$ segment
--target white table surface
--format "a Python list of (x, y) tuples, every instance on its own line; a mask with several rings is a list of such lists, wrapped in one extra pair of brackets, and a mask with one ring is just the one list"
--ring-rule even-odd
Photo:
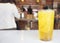
[(0, 31), (0, 43), (60, 43), (60, 30), (54, 30), (53, 35), (53, 39), (50, 41), (43, 41), (39, 40), (38, 35), (38, 31), (36, 30), (7, 30), (3, 31)]

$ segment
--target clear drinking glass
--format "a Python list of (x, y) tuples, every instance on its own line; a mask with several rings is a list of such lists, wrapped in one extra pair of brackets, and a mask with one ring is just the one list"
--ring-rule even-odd
[(45, 41), (52, 40), (52, 36), (54, 25), (54, 11), (52, 10), (42, 10), (38, 12), (38, 22), (39, 34), (39, 39), (40, 39)]

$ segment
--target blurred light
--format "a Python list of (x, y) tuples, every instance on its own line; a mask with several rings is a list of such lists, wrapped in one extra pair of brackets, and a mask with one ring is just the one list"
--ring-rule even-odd
[(20, 0), (23, 2), (24, 2), (24, 0)]
[(38, 3), (40, 0), (37, 0)]

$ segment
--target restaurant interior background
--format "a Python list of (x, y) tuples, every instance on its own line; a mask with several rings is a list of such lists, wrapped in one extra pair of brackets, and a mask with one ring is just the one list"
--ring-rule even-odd
[[(18, 20), (16, 19), (17, 28), (21, 30), (34, 30), (38, 29), (38, 20), (37, 17), (38, 19), (37, 15), (38, 11), (42, 9), (44, 5), (46, 5), (50, 8), (54, 10), (55, 10), (55, 18), (54, 29), (59, 29), (60, 27), (60, 0), (16, 0), (16, 5), (19, 11), (20, 15), (20, 20)], [(31, 14), (31, 15), (27, 13), (27, 9), (30, 4), (31, 8), (32, 6), (33, 14)], [(24, 7), (26, 11), (22, 11), (22, 5)]]

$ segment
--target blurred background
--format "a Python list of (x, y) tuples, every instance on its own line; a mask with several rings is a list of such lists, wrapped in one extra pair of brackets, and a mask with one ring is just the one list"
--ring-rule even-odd
[[(16, 5), (20, 14), (20, 20), (18, 20), (16, 19), (17, 28), (20, 30), (37, 30), (38, 28), (38, 18), (37, 14), (39, 10), (43, 9), (43, 6), (47, 5), (49, 8), (55, 10), (55, 16), (54, 25), (54, 29), (60, 29), (60, 0), (14, 0), (16, 1)], [(29, 13), (28, 9), (29, 7), (30, 6), (32, 10), (30, 11), (33, 11)]]
[[(37, 19), (37, 14), (39, 10), (43, 9), (43, 7), (44, 5), (47, 5), (47, 6), (52, 9), (55, 10), (55, 20), (54, 20), (54, 29), (60, 29), (60, 0), (34, 0), (32, 1), (32, 0), (16, 0), (16, 6), (18, 7), (18, 10), (19, 10), (21, 17), (20, 17), (21, 19), (19, 21), (18, 20), (16, 22), (17, 23), (17, 28), (21, 30), (23, 29), (23, 30), (26, 30), (27, 29), (27, 30), (35, 30), (38, 29), (38, 19)], [(34, 13), (30, 14), (28, 13), (28, 10), (27, 10), (30, 5), (32, 9), (32, 11)], [(26, 10), (23, 10), (23, 8)], [(24, 7), (22, 8), (22, 6)], [(23, 18), (23, 19), (22, 18)]]

